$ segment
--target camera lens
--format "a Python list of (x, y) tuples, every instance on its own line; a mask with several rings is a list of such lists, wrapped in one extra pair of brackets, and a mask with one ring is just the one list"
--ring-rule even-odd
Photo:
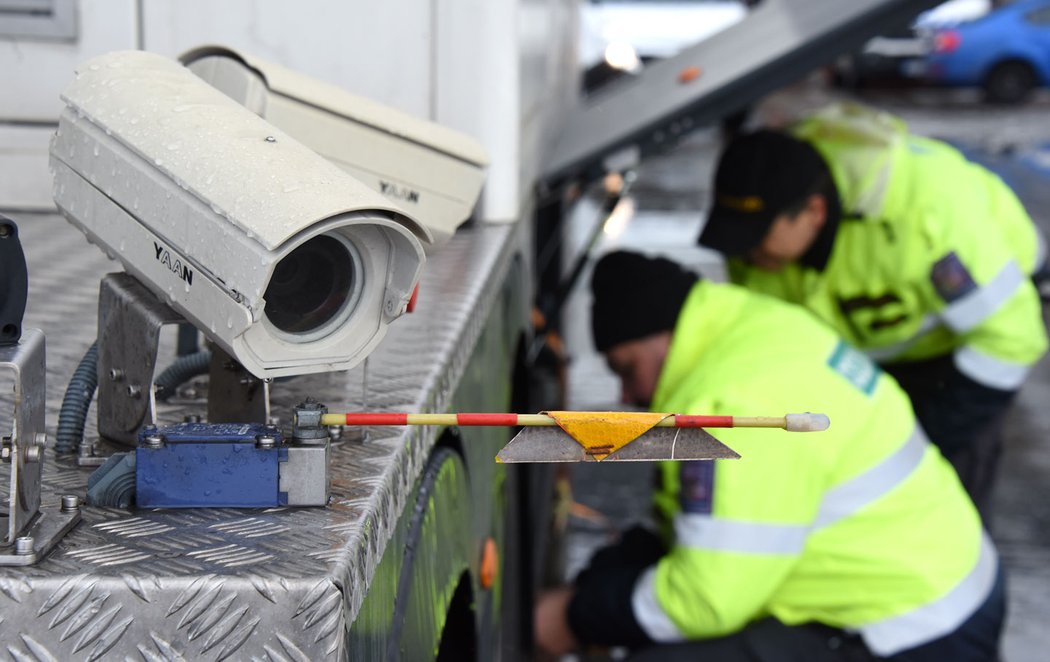
[(294, 250), (276, 265), (265, 293), (265, 314), (274, 327), (288, 334), (305, 335), (324, 335), (324, 327), (345, 312), (349, 303), (359, 289), (357, 265), (351, 244), (346, 240), (329, 235), (322, 235), (309, 240)]

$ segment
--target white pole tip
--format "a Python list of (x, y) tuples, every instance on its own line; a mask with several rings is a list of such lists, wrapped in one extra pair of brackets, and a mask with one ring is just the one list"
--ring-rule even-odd
[(786, 414), (786, 430), (796, 432), (824, 431), (828, 429), (830, 425), (830, 421), (827, 415), (815, 413), (805, 413), (801, 414)]

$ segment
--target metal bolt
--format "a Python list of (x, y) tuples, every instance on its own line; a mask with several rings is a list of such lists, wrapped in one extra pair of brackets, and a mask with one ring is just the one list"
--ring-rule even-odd
[(307, 427), (320, 427), (321, 415), (327, 412), (327, 407), (308, 398), (305, 402), (301, 403), (294, 408), (293, 415), (293, 425)]
[(292, 435), (294, 443), (305, 444), (321, 444), (328, 443), (328, 432), (325, 426), (321, 426), (321, 416), (329, 411), (326, 406), (315, 401), (311, 397), (295, 407), (293, 411), (293, 420)]
[(273, 136), (266, 136), (265, 141), (271, 143), (275, 143), (277, 139)]
[(342, 438), (343, 434), (344, 426), (342, 425), (333, 425), (328, 427), (328, 436), (331, 441), (336, 441)]
[(6, 463), (10, 463), (12, 455), (12, 450), (13, 446), (11, 437), (3, 437), (0, 444), (0, 461)]
[(109, 372), (109, 376), (111, 381), (118, 382), (123, 380), (125, 376), (124, 371), (118, 368), (112, 368)]
[(256, 437), (256, 447), (262, 449), (272, 449), (276, 444), (276, 437), (270, 434), (263, 434)]
[(34, 538), (32, 536), (16, 537), (15, 544), (15, 555), (29, 555), (33, 553)]
[(13, 234), (12, 230), (12, 226), (8, 224), (0, 224), (0, 238), (7, 238)]
[(165, 439), (164, 435), (157, 433), (149, 434), (144, 437), (144, 445), (149, 448), (156, 449), (163, 448), (165, 443)]
[(47, 437), (46, 433), (36, 433), (33, 438), (32, 444), (27, 447), (25, 451), (25, 458), (27, 462), (38, 462), (43, 460), (43, 452), (46, 446), (47, 441)]
[(64, 513), (69, 513), (76, 512), (79, 508), (79, 498), (75, 495), (63, 495), (61, 499), (61, 511)]
[(127, 395), (133, 399), (137, 399), (141, 398), (142, 390), (140, 386), (136, 385), (129, 385), (126, 390)]

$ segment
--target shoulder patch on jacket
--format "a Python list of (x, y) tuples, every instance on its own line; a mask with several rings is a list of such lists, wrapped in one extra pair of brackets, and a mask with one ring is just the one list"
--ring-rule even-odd
[(680, 487), (679, 498), (682, 511), (688, 514), (711, 514), (713, 501), (715, 461), (711, 460), (682, 461), (679, 475)]
[(880, 372), (879, 368), (864, 354), (840, 339), (827, 362), (828, 366), (842, 376), (856, 388), (866, 395), (871, 396), (875, 389)]
[(976, 289), (977, 286), (970, 273), (954, 251), (949, 253), (933, 264), (930, 275), (931, 282), (938, 293), (945, 302), (950, 303), (959, 299)]

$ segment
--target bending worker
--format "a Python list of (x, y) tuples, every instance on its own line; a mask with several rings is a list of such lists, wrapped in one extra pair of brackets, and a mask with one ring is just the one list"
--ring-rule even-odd
[(1001, 446), (1001, 432), (1006, 412), (1032, 366), (1048, 348), (1038, 293), (1030, 278), (1045, 262), (1045, 243), (1016, 196), (995, 174), (968, 160), (946, 143), (910, 134), (898, 118), (856, 105), (835, 105), (804, 120), (786, 132), (762, 130), (736, 138), (724, 150), (715, 174), (713, 208), (698, 241), (727, 255), (732, 282), (804, 306), (893, 375), (909, 395), (925, 431), (954, 466), (979, 509), (986, 511)]
[(841, 660), (962, 661), (995, 660), (1004, 611), (1004, 593), (996, 552), (956, 475), (916, 423), (906, 396), (892, 379), (804, 310), (731, 285), (706, 282), (667, 260), (620, 252), (603, 257), (593, 273), (593, 329), (595, 344), (622, 381), (624, 398), (659, 412), (734, 415), (815, 410), (830, 416), (830, 430), (805, 434), (737, 428), (711, 432), (743, 456), (739, 460), (664, 462), (655, 506), (668, 526), (663, 537), (633, 529), (615, 546), (598, 552), (574, 584), (542, 594), (535, 611), (535, 637), (540, 648), (557, 655), (584, 644), (634, 647), (637, 660), (806, 661)]

